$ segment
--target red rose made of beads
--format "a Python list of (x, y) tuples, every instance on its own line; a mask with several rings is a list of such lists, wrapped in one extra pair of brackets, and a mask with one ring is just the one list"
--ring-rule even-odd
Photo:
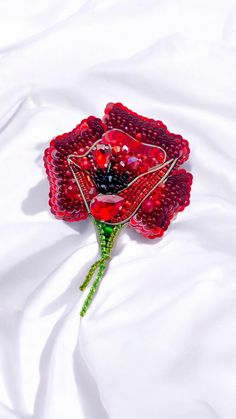
[(84, 315), (92, 300), (103, 275), (114, 244), (115, 239), (122, 227), (127, 224), (146, 237), (152, 239), (161, 237), (175, 215), (189, 204), (192, 175), (179, 167), (188, 159), (190, 151), (188, 142), (180, 136), (169, 132), (162, 122), (140, 116), (118, 103), (114, 104), (110, 103), (105, 107), (105, 116), (101, 119), (91, 116), (84, 120), (70, 132), (59, 136), (52, 140), (44, 155), (44, 161), (50, 185), (50, 198), (49, 202), (52, 212), (58, 219), (73, 222), (85, 219), (90, 215), (93, 219), (97, 229), (101, 252), (101, 256), (91, 267), (80, 289), (84, 290), (96, 272), (98, 273), (85, 301), (80, 314)]

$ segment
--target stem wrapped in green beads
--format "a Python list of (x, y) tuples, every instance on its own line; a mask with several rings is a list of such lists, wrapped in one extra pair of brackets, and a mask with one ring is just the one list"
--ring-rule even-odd
[(122, 224), (110, 225), (94, 220), (97, 231), (98, 240), (100, 245), (100, 253), (101, 255), (99, 259), (93, 263), (88, 272), (86, 276), (84, 281), (80, 287), (83, 292), (97, 271), (97, 274), (86, 299), (82, 307), (80, 314), (82, 317), (86, 314), (87, 310), (91, 303), (94, 297), (100, 283), (104, 275), (106, 268), (108, 262), (111, 257), (111, 253), (113, 249), (116, 239), (119, 233), (123, 226)]

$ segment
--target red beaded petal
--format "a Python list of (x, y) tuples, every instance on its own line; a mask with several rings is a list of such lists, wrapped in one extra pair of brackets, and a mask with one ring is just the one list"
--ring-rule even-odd
[(120, 103), (113, 104), (109, 103), (105, 109), (105, 115), (103, 119), (109, 129), (117, 128), (127, 133), (142, 142), (159, 146), (165, 150), (168, 159), (174, 158), (178, 158), (176, 168), (182, 164), (188, 159), (190, 151), (188, 141), (182, 138), (182, 136), (171, 133), (167, 130), (167, 128), (161, 121), (155, 120), (141, 116), (125, 107)]
[[(84, 154), (97, 140), (101, 138), (106, 128), (100, 119), (91, 116), (82, 122), (74, 129), (70, 132), (59, 136), (52, 140), (49, 147), (45, 150), (44, 157), (44, 162), (50, 185), (49, 202), (52, 212), (57, 218), (69, 221), (78, 221), (87, 218), (88, 214), (84, 201), (72, 172), (70, 169), (67, 157), (71, 154)], [(96, 192), (93, 182), (84, 173), (80, 175), (83, 184), (85, 184), (84, 188), (87, 194), (87, 198), (90, 197), (89, 202)], [(84, 161), (84, 168), (88, 169), (88, 164)], [(89, 196), (89, 191), (93, 188), (93, 192)]]
[(134, 216), (130, 219), (130, 226), (140, 233), (144, 236), (153, 239), (162, 236), (167, 229), (171, 221), (176, 214), (184, 209), (189, 203), (190, 193), (192, 181), (192, 175), (183, 169), (178, 169), (171, 173), (164, 184), (157, 188), (155, 190), (148, 199), (151, 199), (155, 205), (152, 211), (148, 212), (145, 208), (146, 200)]

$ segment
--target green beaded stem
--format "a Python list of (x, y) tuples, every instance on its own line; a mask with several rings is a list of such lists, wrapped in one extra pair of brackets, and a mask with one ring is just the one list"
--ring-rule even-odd
[(80, 289), (83, 292), (93, 277), (97, 270), (97, 274), (86, 299), (81, 310), (80, 315), (82, 317), (86, 314), (87, 310), (91, 303), (94, 297), (100, 283), (104, 275), (106, 268), (108, 262), (111, 257), (111, 253), (118, 235), (124, 224), (110, 225), (94, 220), (97, 231), (98, 238), (100, 246), (100, 252), (101, 256), (98, 260), (93, 263), (88, 272), (83, 283), (81, 284)]

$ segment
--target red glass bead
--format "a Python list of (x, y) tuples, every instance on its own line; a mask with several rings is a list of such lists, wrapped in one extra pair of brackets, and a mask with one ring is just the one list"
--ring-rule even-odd
[(156, 207), (160, 207), (161, 205), (161, 201), (157, 199), (155, 199), (155, 205)]
[(151, 198), (147, 198), (142, 204), (142, 209), (146, 214), (150, 213), (154, 210), (155, 204), (154, 200)]
[(89, 169), (91, 166), (91, 164), (89, 160), (85, 157), (79, 162), (79, 164), (82, 170), (89, 170)]

